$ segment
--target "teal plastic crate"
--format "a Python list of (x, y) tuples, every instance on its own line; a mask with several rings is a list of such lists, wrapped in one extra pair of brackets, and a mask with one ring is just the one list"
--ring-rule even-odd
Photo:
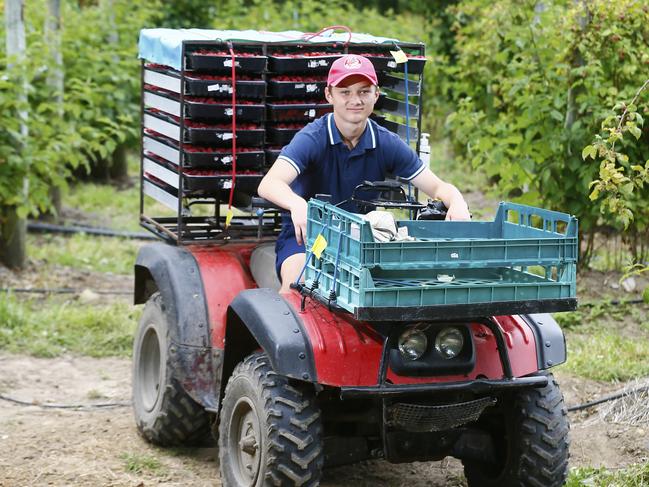
[(577, 240), (578, 223), (576, 218), (567, 214), (513, 203), (500, 203), (495, 219), (491, 221), (469, 221), (465, 222), (424, 220), (420, 221), (407, 220), (398, 222), (398, 226), (407, 226), (409, 235), (418, 239), (412, 242), (374, 242), (370, 224), (359, 215), (351, 213), (319, 200), (311, 199), (308, 206), (307, 247), (311, 246), (318, 234), (322, 234), (329, 243), (323, 254), (334, 259), (340, 247), (340, 260), (356, 267), (398, 269), (435, 267), (444, 268), (550, 265), (560, 262), (576, 262), (578, 257)]
[(358, 316), (360, 309), (397, 307), (402, 308), (461, 309), (474, 317), (482, 305), (498, 303), (497, 314), (513, 314), (524, 311), (531, 312), (573, 309), (576, 302), (577, 220), (570, 215), (517, 204), (501, 203), (494, 222), (399, 221), (398, 226), (406, 226), (416, 241), (390, 242), (375, 242), (369, 224), (361, 217), (319, 200), (311, 200), (309, 204), (307, 233), (309, 249), (318, 234), (322, 234), (328, 243), (319, 260), (309, 254), (305, 275), (306, 286), (327, 301), (335, 290), (336, 304)]

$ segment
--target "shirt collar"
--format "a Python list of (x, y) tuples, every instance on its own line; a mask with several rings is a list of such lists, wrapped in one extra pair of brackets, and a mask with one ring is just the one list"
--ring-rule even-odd
[[(370, 119), (368, 119), (366, 128), (360, 139), (358, 146), (364, 150), (376, 148), (376, 128), (373, 126), (374, 122)], [(335, 124), (333, 113), (327, 115), (327, 127), (328, 137), (330, 145), (335, 145), (342, 142), (342, 137), (338, 129)]]

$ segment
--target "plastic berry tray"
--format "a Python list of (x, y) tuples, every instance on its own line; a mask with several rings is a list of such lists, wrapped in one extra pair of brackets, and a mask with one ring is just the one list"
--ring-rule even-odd
[(269, 121), (311, 121), (324, 115), (332, 111), (332, 105), (327, 103), (308, 103), (304, 100), (283, 100), (271, 102), (267, 104), (268, 109), (267, 114)]
[(297, 72), (314, 73), (326, 73), (334, 61), (342, 55), (342, 53), (334, 53), (322, 51), (307, 52), (297, 53), (285, 53), (277, 52), (268, 56), (269, 62), (269, 71), (276, 73), (288, 73), (292, 74)]
[(299, 97), (324, 99), (324, 90), (326, 86), (326, 81), (323, 77), (297, 76), (278, 76), (268, 81), (268, 94), (273, 97), (280, 98), (292, 98)]
[[(369, 59), (377, 72), (388, 71), (405, 72), (405, 63), (397, 63), (391, 54), (359, 53)], [(422, 74), (423, 72), (426, 60), (425, 56), (416, 56), (408, 55), (408, 74)]]
[[(217, 146), (231, 146), (233, 135), (232, 124), (204, 123), (191, 120), (184, 120), (184, 131), (182, 139), (184, 143)], [(168, 115), (159, 111), (146, 108), (144, 114), (144, 127), (164, 135), (176, 141), (180, 141), (180, 118)], [(237, 124), (236, 136), (238, 146), (262, 146), (264, 142), (264, 136), (265, 132), (262, 126), (249, 123)]]
[[(232, 82), (231, 77), (225, 75), (221, 76), (201, 73), (185, 73), (186, 94), (198, 96), (206, 96), (218, 98), (230, 98), (232, 94)], [(235, 85), (237, 98), (248, 98), (259, 99), (264, 97), (266, 93), (266, 84), (263, 80), (247, 79), (237, 78)]]
[(296, 133), (305, 125), (301, 123), (279, 123), (279, 124), (267, 126), (267, 137), (270, 144), (277, 145), (285, 145), (291, 142)]
[[(193, 120), (210, 120), (216, 122), (231, 122), (234, 111), (230, 102), (207, 97), (185, 96), (184, 101), (184, 113), (186, 118)], [(145, 84), (143, 98), (145, 106), (173, 116), (179, 117), (181, 112), (181, 104), (177, 94), (166, 90)], [(235, 106), (238, 121), (263, 123), (265, 111), (265, 105), (248, 100), (239, 100)]]
[[(184, 186), (185, 190), (192, 194), (201, 194), (206, 195), (217, 194), (224, 190), (230, 190), (232, 187), (232, 173), (220, 172), (209, 170), (200, 170), (192, 169), (183, 171)], [(242, 173), (237, 171), (235, 182), (235, 190), (250, 193), (255, 193), (263, 174), (257, 172), (246, 172)]]
[[(232, 86), (231, 73), (218, 75), (191, 71), (185, 71), (185, 86), (182, 90), (180, 72), (169, 67), (147, 63), (143, 73), (145, 85), (149, 85), (172, 92), (178, 95), (182, 92), (186, 95), (205, 96), (230, 99), (232, 94)], [(237, 76), (236, 83), (237, 98), (252, 99), (259, 99), (264, 97), (266, 93), (266, 83), (256, 75), (246, 75), (242, 74)]]
[[(222, 73), (230, 73), (232, 68), (232, 59), (231, 55), (227, 50), (219, 49), (200, 49), (186, 54), (187, 64), (187, 68), (199, 71), (203, 71), (207, 70)], [(267, 62), (266, 56), (254, 53), (244, 52), (235, 52), (235, 57), (234, 61), (237, 72), (254, 73), (261, 73), (265, 70)]]
[[(231, 141), (233, 137), (232, 124), (217, 124), (215, 125), (185, 121), (185, 128), (186, 140), (193, 144), (208, 144), (217, 146), (222, 145), (231, 145)], [(262, 126), (251, 124), (239, 124), (236, 131), (237, 143), (243, 146), (262, 146), (264, 142), (264, 130)]]
[[(192, 119), (198, 119), (220, 121), (231, 121), (234, 111), (231, 104), (226, 102), (218, 102), (212, 98), (202, 97), (185, 97), (186, 115)], [(259, 123), (263, 122), (265, 111), (265, 105), (239, 100), (235, 106), (237, 121), (246, 122), (255, 122)]]
[[(233, 160), (231, 148), (202, 146), (196, 146), (185, 143), (182, 147), (183, 165), (193, 168), (208, 168), (226, 170), (231, 168)], [(143, 149), (156, 155), (170, 162), (175, 165), (179, 165), (181, 150), (176, 142), (160, 134), (146, 130), (143, 139)], [(261, 148), (247, 147), (237, 147), (236, 158), (237, 169), (250, 170), (257, 170), (263, 167), (265, 163), (265, 153)]]
[[(212, 167), (217, 166), (227, 168), (232, 166), (233, 159), (231, 150), (225, 149), (185, 145), (183, 151), (186, 164), (192, 167)], [(264, 151), (256, 148), (238, 148), (236, 152), (236, 163), (237, 169), (250, 170), (259, 169), (264, 166), (265, 160), (265, 155)]]

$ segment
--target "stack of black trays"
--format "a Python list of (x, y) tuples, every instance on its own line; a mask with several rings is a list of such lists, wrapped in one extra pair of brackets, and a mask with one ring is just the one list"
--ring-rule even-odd
[[(339, 43), (298, 45), (294, 44), (234, 43), (236, 74), (236, 104), (232, 104), (232, 57), (227, 44), (215, 41), (184, 41), (183, 46), (183, 69), (179, 71), (166, 66), (143, 62), (142, 74), (142, 175), (141, 219), (143, 226), (164, 238), (177, 242), (207, 242), (224, 237), (224, 218), (220, 206), (228, 202), (233, 184), (233, 163), (232, 138), (236, 135), (236, 173), (233, 195), (235, 207), (250, 210), (250, 202), (264, 173), (276, 159), (280, 151), (303, 126), (333, 110), (324, 97), (327, 74), (332, 62), (346, 52), (366, 55), (372, 60), (379, 75), (382, 93), (376, 107), (375, 120), (396, 133), (418, 150), (422, 73), (425, 60), (422, 44), (378, 45), (343, 44)], [(245, 218), (237, 217), (230, 228), (254, 230), (256, 236), (277, 234), (278, 219), (264, 220), (259, 228), (256, 215)], [(175, 217), (146, 217), (144, 194), (177, 212)], [(389, 52), (401, 47), (409, 58), (406, 77), (404, 64), (397, 64)], [(410, 102), (405, 104), (406, 84)], [(208, 210), (193, 211), (210, 204)], [(232, 123), (236, 112), (236, 130)]]

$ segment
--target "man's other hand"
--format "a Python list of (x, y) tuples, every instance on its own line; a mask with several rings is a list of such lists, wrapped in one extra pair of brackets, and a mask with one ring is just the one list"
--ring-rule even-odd
[(296, 198), (295, 202), (289, 209), (291, 214), (291, 218), (294, 226), (296, 239), (298, 244), (304, 243), (306, 246), (306, 236), (307, 214), (307, 202), (301, 198)]
[(471, 219), (471, 216), (469, 212), (468, 207), (463, 198), (461, 201), (458, 201), (451, 204), (447, 211), (446, 220), (449, 221), (466, 221)]

